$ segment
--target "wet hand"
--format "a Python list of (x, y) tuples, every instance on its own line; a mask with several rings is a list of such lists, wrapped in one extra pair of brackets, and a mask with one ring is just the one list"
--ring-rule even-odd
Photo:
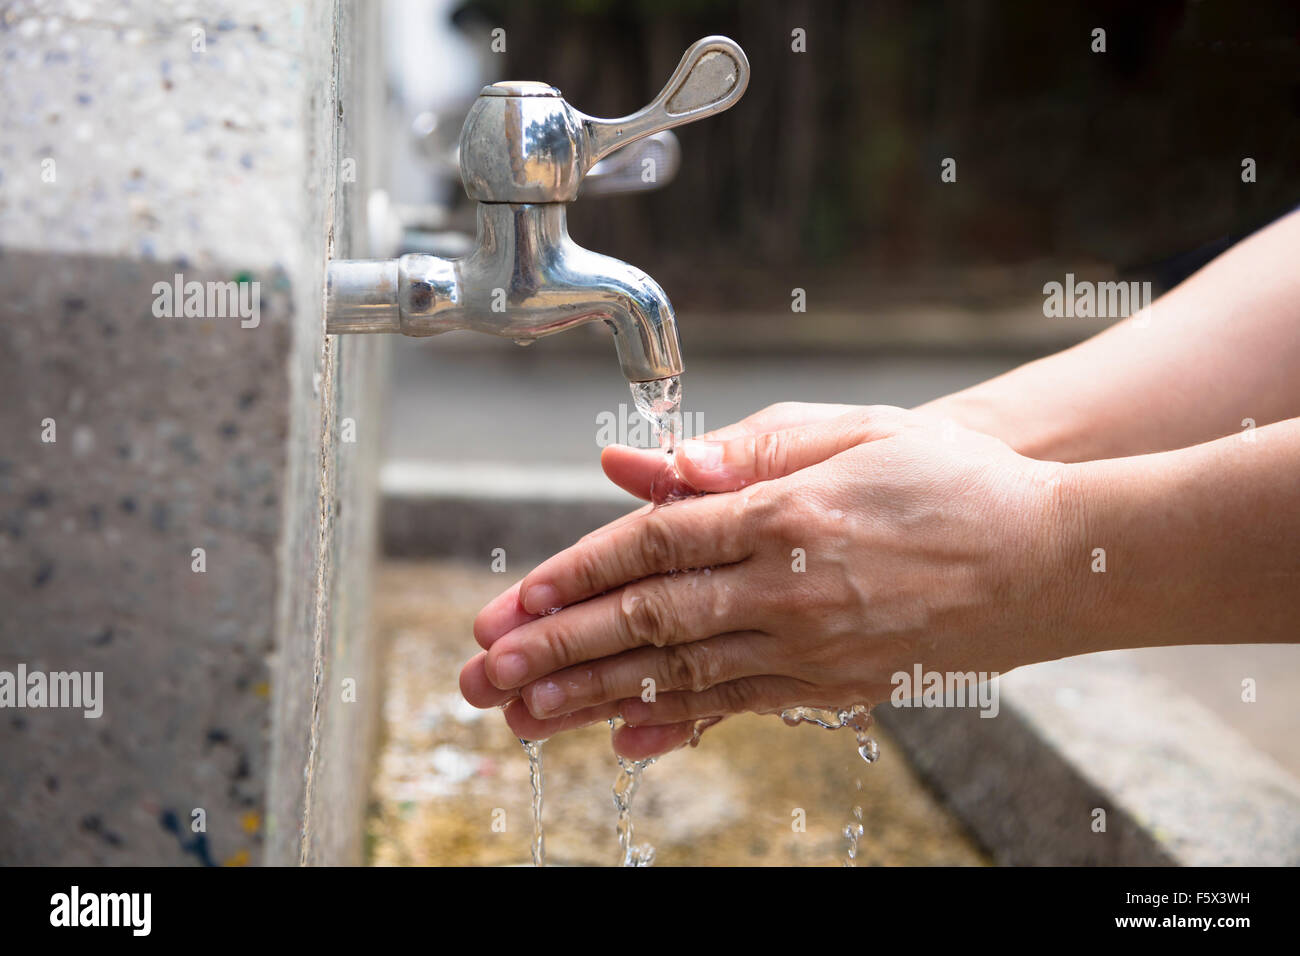
[[(1005, 670), (1042, 656), (1034, 643), (1066, 602), (1055, 581), (1064, 532), (1060, 502), (1069, 467), (1024, 459), (996, 439), (889, 407), (775, 406), (770, 432), (742, 422), (720, 441), (686, 442), (678, 452), (680, 475), (696, 488), (715, 493), (628, 515), (549, 560), (479, 613), (474, 633), (485, 650), (461, 672), (462, 691), (475, 706), (508, 705), (506, 718), (519, 736), (539, 738), (621, 713), (627, 723), (614, 742), (619, 752), (636, 758), (665, 751), (689, 740), (695, 720), (748, 711), (769, 713), (800, 704), (831, 707), (888, 697), (891, 675), (920, 663), (928, 670)], [(618, 483), (651, 492), (642, 482), (661, 466), (631, 450), (607, 450), (605, 468)]]

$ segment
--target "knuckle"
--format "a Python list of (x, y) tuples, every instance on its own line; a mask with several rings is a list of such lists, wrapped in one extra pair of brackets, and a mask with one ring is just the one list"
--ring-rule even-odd
[(695, 648), (691, 645), (673, 645), (664, 648), (663, 664), (664, 670), (663, 676), (668, 683), (668, 687), (674, 690), (687, 690), (698, 693), (708, 689), (710, 685), (709, 674)]
[(548, 665), (551, 670), (571, 665), (574, 661), (574, 655), (570, 648), (569, 644), (558, 630), (552, 627), (546, 627), (540, 632), (540, 637), (549, 659)]
[(749, 710), (754, 701), (755, 695), (751, 683), (746, 679), (739, 679), (716, 686), (715, 690), (718, 709), (725, 713), (740, 713)]
[(779, 432), (769, 432), (758, 437), (757, 454), (754, 455), (754, 462), (758, 469), (758, 476), (762, 479), (769, 479), (783, 475), (789, 461), (789, 447)]
[(785, 482), (756, 485), (743, 501), (743, 514), (737, 518), (749, 532), (757, 536), (753, 544), (762, 539), (774, 538), (779, 542), (783, 543), (807, 537), (809, 527), (798, 496), (790, 493)]
[(627, 641), (631, 647), (646, 645), (662, 646), (669, 643), (676, 634), (676, 616), (671, 604), (662, 591), (646, 588), (627, 588), (620, 601), (621, 616)]
[(575, 553), (572, 571), (574, 582), (582, 594), (592, 594), (604, 589), (601, 585), (602, 575), (602, 563), (592, 549), (584, 548)]
[(878, 427), (905, 426), (911, 423), (914, 419), (905, 410), (897, 406), (879, 404), (867, 406), (860, 411), (869, 423)]
[(585, 697), (589, 703), (598, 703), (617, 700), (626, 695), (620, 692), (618, 676), (615, 670), (609, 667), (597, 666), (593, 671)]
[(673, 533), (667, 521), (656, 511), (646, 516), (641, 526), (637, 541), (639, 555), (645, 567), (651, 571), (660, 570), (664, 571), (679, 570), (676, 566), (674, 558), (677, 551)]
[(706, 588), (704, 600), (694, 614), (693, 628), (698, 636), (706, 636), (722, 634), (742, 629), (747, 625), (753, 607), (749, 603), (750, 596), (728, 586)]
[(754, 464), (755, 475), (758, 480), (765, 480), (783, 475), (788, 458), (786, 443), (778, 433), (763, 433), (747, 439), (748, 448), (746, 450)]

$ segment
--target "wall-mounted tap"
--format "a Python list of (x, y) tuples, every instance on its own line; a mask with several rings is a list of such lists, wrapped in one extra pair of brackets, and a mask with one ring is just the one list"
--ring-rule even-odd
[[(429, 202), (416, 204), (392, 202), (385, 190), (373, 190), (368, 200), (367, 215), (370, 224), (372, 252), (394, 256), (406, 253), (423, 253), (443, 257), (466, 256), (475, 246), (476, 215), (471, 208), (466, 215), (444, 203)], [(619, 149), (593, 166), (583, 180), (580, 198), (615, 196), (660, 189), (672, 181), (680, 167), (681, 147), (672, 130), (663, 130)], [(452, 169), (459, 182), (458, 148), (452, 146), (449, 157), (433, 151), (426, 158), (436, 180)], [(462, 110), (460, 116), (461, 124), (468, 110)]]
[(572, 108), (555, 88), (536, 82), (500, 82), (484, 88), (466, 118), (459, 145), (460, 174), (468, 196), (479, 203), (475, 248), (459, 259), (412, 253), (393, 260), (335, 260), (328, 267), (326, 307), (327, 333), (390, 332), (422, 336), (458, 329), (471, 329), (525, 342), (600, 318), (612, 327), (621, 365), (628, 382), (652, 381), (680, 374), (683, 368), (673, 307), (658, 283), (627, 263), (580, 248), (567, 234), (567, 204), (577, 199), (585, 174), (606, 155), (654, 133), (721, 112), (734, 104), (746, 90), (750, 70), (744, 52), (732, 39), (708, 36), (690, 47), (661, 93), (644, 109), (622, 118), (602, 121)]

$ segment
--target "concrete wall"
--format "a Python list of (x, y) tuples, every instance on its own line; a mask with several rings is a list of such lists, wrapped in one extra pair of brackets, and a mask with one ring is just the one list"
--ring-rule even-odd
[[(379, 94), (363, 67), (374, 43), (373, 10), (328, 2), (159, 4), (71, 1), (9, 4), (0, 18), (0, 566), (0, 670), (103, 672), (103, 715), (93, 720), (72, 709), (0, 708), (0, 863), (359, 862), (378, 693), (368, 605), (384, 342), (323, 336), (322, 278), (327, 257), (364, 254), (362, 210), (370, 176), (365, 123)], [(158, 317), (155, 286), (178, 273), (187, 281), (258, 283), (260, 317)], [(194, 571), (196, 548), (203, 549), (206, 571)], [(195, 810), (203, 810), (205, 832), (195, 832)]]

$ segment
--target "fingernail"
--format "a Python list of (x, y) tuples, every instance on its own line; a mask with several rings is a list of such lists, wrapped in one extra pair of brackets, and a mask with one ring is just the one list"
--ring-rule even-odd
[(503, 689), (515, 687), (523, 683), (527, 673), (528, 665), (526, 658), (518, 653), (509, 653), (503, 655), (498, 659), (494, 668), (498, 685), (504, 685)]
[(721, 444), (707, 442), (691, 439), (682, 442), (678, 448), (678, 453), (684, 455), (695, 468), (704, 471), (715, 471), (722, 465), (723, 449)]
[(651, 715), (652, 711), (648, 704), (638, 699), (633, 699), (624, 702), (620, 709), (620, 714), (627, 726), (633, 726), (648, 719)]
[(560, 598), (558, 590), (550, 585), (532, 585), (524, 592), (521, 602), (525, 610), (532, 614), (540, 614), (550, 612), (560, 607)]
[(564, 704), (566, 696), (563, 690), (553, 681), (548, 681), (535, 687), (531, 694), (532, 705), (530, 709), (534, 717), (548, 715), (560, 709)]

